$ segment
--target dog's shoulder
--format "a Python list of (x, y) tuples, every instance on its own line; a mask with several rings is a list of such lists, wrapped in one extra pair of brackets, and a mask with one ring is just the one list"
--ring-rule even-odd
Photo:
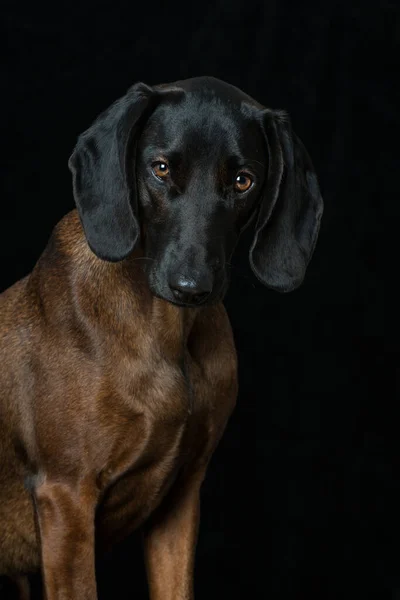
[(55, 226), (49, 241), (50, 253), (60, 253), (64, 256), (73, 260), (85, 257), (89, 257), (91, 253), (87, 243), (83, 229), (77, 210), (75, 209), (65, 215)]

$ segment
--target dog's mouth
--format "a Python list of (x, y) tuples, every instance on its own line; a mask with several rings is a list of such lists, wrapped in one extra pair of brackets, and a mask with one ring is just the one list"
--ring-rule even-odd
[(213, 293), (209, 294), (206, 298), (193, 301), (185, 300), (179, 300), (175, 298), (172, 294), (165, 294), (155, 290), (151, 290), (154, 296), (171, 304), (178, 307), (183, 308), (200, 308), (216, 304), (221, 301), (222, 301), (224, 294), (218, 293), (217, 294)]
[(225, 277), (215, 285), (210, 293), (205, 295), (191, 298), (188, 297), (184, 298), (180, 298), (175, 296), (170, 289), (166, 288), (159, 289), (159, 286), (149, 283), (150, 290), (154, 296), (175, 306), (183, 308), (200, 308), (217, 304), (223, 300), (229, 286), (229, 281), (227, 277)]

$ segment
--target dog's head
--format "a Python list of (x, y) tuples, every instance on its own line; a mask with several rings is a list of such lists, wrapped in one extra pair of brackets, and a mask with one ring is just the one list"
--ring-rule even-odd
[(254, 236), (249, 255), (252, 269), (262, 284), (279, 291), (292, 291), (302, 282), (317, 239), (323, 204), (312, 163), (303, 145), (292, 131), (288, 118), (283, 112), (266, 109), (235, 87), (213, 78), (201, 77), (152, 88), (139, 83), (101, 115), (89, 129), (81, 135), (69, 162), (73, 175), (75, 199), (88, 243), (94, 253), (103, 260), (118, 261), (127, 257), (141, 238), (149, 284), (154, 294), (176, 304), (197, 305), (217, 301), (225, 293), (227, 281), (227, 264), (241, 232), (254, 220)]

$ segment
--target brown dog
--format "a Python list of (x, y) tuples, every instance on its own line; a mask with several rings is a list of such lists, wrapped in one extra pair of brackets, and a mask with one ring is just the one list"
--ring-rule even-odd
[(301, 283), (316, 242), (323, 206), (312, 163), (283, 113), (266, 109), (239, 90), (214, 78), (198, 78), (153, 88), (137, 83), (81, 136), (70, 160), (77, 208), (57, 225), (46, 249), (31, 274), (0, 295), (0, 573), (16, 578), (22, 597), (29, 594), (23, 575), (42, 569), (47, 600), (95, 600), (95, 545), (104, 550), (142, 525), (151, 600), (187, 600), (193, 598), (192, 576), (199, 515), (199, 492), (209, 461), (234, 407), (237, 392), (236, 355), (230, 325), (221, 301), (227, 287), (227, 263), (242, 230), (254, 220), (256, 226), (249, 261), (258, 278), (267, 286), (289, 292)]

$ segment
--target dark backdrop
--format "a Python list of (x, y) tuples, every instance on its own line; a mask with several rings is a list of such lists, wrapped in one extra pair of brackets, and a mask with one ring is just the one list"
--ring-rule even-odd
[[(399, 31), (395, 2), (348, 4), (333, 1), (243, 1), (179, 4), (150, 2), (82, 2), (71, 5), (63, 0), (46, 7), (41, 3), (2, 2), (1, 39), (6, 42), (1, 79), (2, 131), (0, 254), (2, 290), (30, 271), (46, 243), (54, 224), (74, 206), (67, 160), (78, 135), (105, 108), (138, 79), (153, 84), (203, 74), (214, 75), (235, 84), (267, 106), (289, 110), (294, 128), (313, 158), (327, 205), (318, 245), (302, 289), (286, 296), (264, 290), (248, 270), (246, 239), (239, 247), (226, 304), (233, 324), (240, 361), (240, 400), (204, 483), (202, 523), (197, 556), (197, 599), (236, 598), (400, 599), (399, 478), (398, 416), (394, 409), (396, 338), (393, 324), (388, 347), (384, 351), (382, 274), (384, 198), (393, 224), (398, 213), (395, 158), (398, 147), (398, 106), (391, 88), (395, 86)], [(115, 598), (118, 584), (127, 588), (118, 598), (146, 598), (140, 546), (133, 537), (98, 567), (100, 599)], [(392, 260), (392, 277), (396, 279), (396, 241), (393, 237)]]

